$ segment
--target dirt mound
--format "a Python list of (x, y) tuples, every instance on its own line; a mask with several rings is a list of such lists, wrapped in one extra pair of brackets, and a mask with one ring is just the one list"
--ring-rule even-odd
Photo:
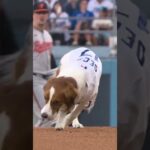
[(116, 128), (104, 127), (87, 127), (78, 129), (72, 128), (66, 128), (65, 130), (61, 131), (57, 131), (53, 128), (35, 128), (33, 134), (33, 142), (34, 146), (33, 150), (116, 150), (117, 148), (117, 130)]

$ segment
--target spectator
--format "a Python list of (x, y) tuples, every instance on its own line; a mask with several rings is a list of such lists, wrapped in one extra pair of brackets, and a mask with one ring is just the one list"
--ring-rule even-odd
[(41, 3), (43, 1), (44, 2), (48, 5), (49, 9), (49, 10), (53, 9), (54, 3), (59, 0), (39, 0)]
[(68, 14), (69, 16), (73, 16), (73, 15), (77, 10), (78, 12), (78, 8), (79, 9), (77, 4), (77, 0), (69, 0), (65, 3), (64, 8), (64, 9)]
[[(113, 22), (112, 21), (109, 17), (109, 12), (107, 8), (106, 7), (102, 7), (102, 10), (99, 10), (99, 15), (97, 19), (93, 20), (92, 24), (92, 28), (96, 30), (101, 30), (105, 31), (112, 30), (113, 26)], [(102, 33), (96, 33), (95, 36), (97, 40), (96, 44), (97, 42), (98, 46), (99, 44), (102, 45), (109, 45), (109, 43), (110, 33), (108, 32), (104, 32)]]
[[(69, 17), (67, 13), (62, 11), (62, 7), (61, 3), (57, 1), (54, 5), (54, 7), (51, 14), (50, 13), (49, 19), (51, 23), (51, 29), (49, 29), (53, 32), (57, 32), (56, 33), (52, 33), (52, 36), (54, 40), (55, 44), (59, 44), (57, 42), (62, 45), (67, 44), (67, 43), (70, 39), (70, 34), (67, 32), (71, 25), (70, 20), (69, 22)], [(66, 31), (65, 32), (65, 33), (62, 32)]]
[[(91, 29), (91, 25), (93, 17), (94, 16), (93, 13), (87, 10), (88, 2), (88, 0), (81, 0), (79, 4), (79, 11), (74, 14), (73, 16), (77, 19), (72, 21), (72, 27), (76, 30), (74, 31), (78, 31), (73, 35), (73, 43), (71, 44), (76, 45), (81, 44), (92, 45), (92, 34), (87, 32), (88, 33), (80, 34), (77, 32), (81, 30), (87, 31)], [(80, 43), (78, 42), (81, 41)]]
[(112, 29), (113, 25), (113, 23), (111, 19), (109, 17), (109, 12), (107, 8), (106, 7), (102, 7), (102, 10), (99, 10), (99, 14), (98, 18), (93, 21), (92, 26), (94, 29), (104, 30), (108, 30)]
[(99, 10), (103, 9), (102, 8), (102, 7), (106, 7), (108, 9), (109, 13), (109, 15), (112, 14), (112, 10), (114, 9), (114, 5), (111, 1), (107, 0), (91, 0), (88, 5), (88, 11), (89, 11), (93, 12), (95, 17), (98, 17), (99, 15)]

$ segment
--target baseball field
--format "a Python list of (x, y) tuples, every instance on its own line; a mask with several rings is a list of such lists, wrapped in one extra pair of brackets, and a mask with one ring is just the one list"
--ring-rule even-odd
[(61, 131), (57, 131), (53, 128), (34, 128), (33, 131), (33, 150), (117, 150), (117, 128), (105, 127), (86, 127), (84, 128), (77, 128), (79, 129), (71, 128), (66, 128), (65, 130)]

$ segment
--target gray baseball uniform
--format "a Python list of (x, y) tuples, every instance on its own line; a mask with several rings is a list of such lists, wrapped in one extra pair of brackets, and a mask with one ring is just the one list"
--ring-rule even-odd
[(42, 32), (38, 30), (34, 29), (33, 30), (33, 108), (34, 114), (33, 121), (35, 126), (37, 126), (39, 123), (40, 118), (41, 120), (41, 110), (45, 103), (43, 88), (47, 81), (47, 79), (45, 79), (43, 75), (49, 74), (47, 73), (50, 72), (51, 68), (51, 57), (50, 57), (52, 45), (52, 39), (49, 33), (45, 30)]
[(145, 137), (148, 123), (148, 115), (150, 112), (150, 72), (149, 68), (150, 64), (150, 51), (149, 53), (150, 47), (149, 41), (150, 37), (150, 22), (146, 16), (146, 15), (141, 12), (137, 6), (133, 4), (130, 0), (126, 0), (124, 1), (118, 2), (118, 41), (119, 39), (118, 46), (118, 74), (119, 80), (118, 89), (118, 150), (142, 150), (143, 145)]

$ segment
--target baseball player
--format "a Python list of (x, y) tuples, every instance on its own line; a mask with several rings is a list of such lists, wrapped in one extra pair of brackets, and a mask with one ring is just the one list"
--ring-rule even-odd
[(118, 71), (119, 79), (118, 90), (119, 88), (118, 95), (118, 150), (146, 150), (150, 149), (147, 143), (147, 149), (145, 145), (149, 135), (145, 133), (149, 130), (148, 127), (148, 121), (150, 117), (150, 72), (149, 68), (150, 64), (150, 43), (149, 45), (150, 37), (150, 22), (146, 14), (142, 11), (134, 4), (129, 0), (121, 1), (118, 6), (118, 33), (119, 37), (118, 48), (119, 49), (118, 54)]
[(33, 19), (33, 103), (34, 119), (33, 117), (34, 124), (35, 126), (39, 126), (39, 123), (42, 123), (38, 121), (41, 119), (41, 115), (40, 113), (41, 109), (44, 105), (45, 101), (44, 98), (43, 87), (46, 83), (47, 81), (47, 77), (50, 76), (51, 72), (51, 57), (52, 41), (53, 43), (52, 38), (48, 32), (44, 29), (45, 27), (46, 22), (48, 19), (48, 12), (49, 12), (47, 4), (44, 2), (38, 2), (34, 4)]

